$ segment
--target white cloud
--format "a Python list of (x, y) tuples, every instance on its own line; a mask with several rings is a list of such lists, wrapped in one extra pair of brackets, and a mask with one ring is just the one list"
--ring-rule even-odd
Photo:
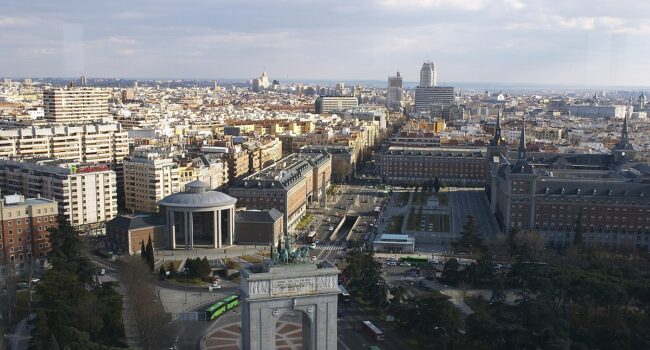
[(16, 27), (25, 26), (29, 24), (32, 20), (28, 18), (16, 17), (0, 16), (0, 27)]
[(423, 8), (437, 8), (444, 7), (467, 11), (475, 11), (483, 9), (487, 5), (487, 0), (379, 0), (380, 5), (387, 7), (408, 10), (415, 10)]

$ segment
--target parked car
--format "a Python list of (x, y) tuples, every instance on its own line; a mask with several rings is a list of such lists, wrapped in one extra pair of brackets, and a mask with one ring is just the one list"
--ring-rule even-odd
[(309, 246), (310, 249), (315, 249), (316, 247), (316, 243), (311, 243)]
[(386, 264), (386, 266), (397, 266), (397, 263), (394, 261), (387, 261)]
[(328, 229), (328, 231), (333, 231), (334, 229), (333, 225), (332, 227), (331, 225)]

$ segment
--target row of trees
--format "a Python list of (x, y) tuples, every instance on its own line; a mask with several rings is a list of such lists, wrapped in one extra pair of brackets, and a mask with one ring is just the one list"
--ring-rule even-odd
[(110, 282), (100, 283), (95, 276), (95, 269), (91, 263), (81, 252), (81, 241), (78, 234), (67, 221), (62, 220), (57, 229), (50, 229), (50, 240), (52, 247), (48, 259), (52, 266), (47, 272), (36, 289), (38, 301), (35, 308), (37, 316), (35, 322), (36, 335), (33, 339), (33, 347), (40, 349), (105, 349), (109, 347), (124, 347), (124, 327), (122, 323), (122, 297), (116, 290), (116, 284)]
[(166, 348), (170, 344), (169, 334), (173, 333), (169, 327), (170, 316), (165, 314), (161, 304), (158, 302), (159, 298), (153, 285), (146, 280), (151, 279), (150, 269), (146, 260), (140, 259), (133, 257), (122, 266), (121, 280), (126, 292), (128, 315), (131, 321), (129, 324), (137, 330), (139, 338), (142, 348), (151, 350)]

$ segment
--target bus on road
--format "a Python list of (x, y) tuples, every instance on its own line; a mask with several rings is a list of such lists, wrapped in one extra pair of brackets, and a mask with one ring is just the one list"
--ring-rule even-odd
[(341, 292), (339, 295), (339, 300), (340, 302), (349, 303), (350, 301), (350, 295), (346, 289), (342, 284), (339, 284), (339, 289)]
[(206, 314), (206, 319), (209, 320), (213, 320), (217, 318), (227, 311), (226, 309), (227, 305), (222, 301), (220, 301), (212, 305), (205, 310)]
[(382, 331), (369, 321), (362, 321), (363, 327), (367, 333), (371, 336), (373, 340), (378, 341), (378, 342), (383, 340), (384, 338), (384, 334)]
[(316, 236), (317, 232), (316, 230), (312, 230), (307, 236), (307, 243), (315, 243), (316, 239), (317, 239)]

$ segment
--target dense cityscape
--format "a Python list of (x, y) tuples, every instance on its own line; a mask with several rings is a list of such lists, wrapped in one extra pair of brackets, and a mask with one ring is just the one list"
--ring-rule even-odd
[[(649, 88), (609, 84), (485, 83), (451, 82), (452, 69), (438, 62), (435, 51), (413, 66), (381, 66), (383, 79), (294, 79), (274, 70), (274, 59), (256, 65), (254, 76), (238, 79), (152, 78), (148, 67), (136, 66), (148, 73), (115, 78), (75, 71), (75, 77), (58, 73), (28, 75), (13, 57), (0, 60), (0, 349), (199, 349), (203, 350), (552, 349), (650, 349), (650, 165)], [(621, 33), (624, 24), (601, 18), (588, 24), (548, 17), (560, 27), (585, 31), (601, 25)], [(109, 42), (131, 48), (124, 57), (148, 54), (116, 35)], [(453, 11), (487, 11), (483, 3), (460, 2)], [(227, 42), (256, 46), (247, 35), (236, 33)], [(21, 27), (12, 17), (0, 15), (0, 29)], [(503, 1), (507, 11), (525, 9), (524, 1)], [(425, 1), (417, 4), (427, 13), (444, 5)], [(262, 57), (283, 46), (258, 44)], [(381, 9), (402, 9), (390, 1), (382, 1)], [(281, 35), (291, 45), (302, 40)], [(124, 18), (146, 18), (129, 11)], [(0, 48), (8, 41), (0, 31)], [(296, 59), (295, 70), (305, 69)], [(375, 70), (378, 62), (365, 62)]]

